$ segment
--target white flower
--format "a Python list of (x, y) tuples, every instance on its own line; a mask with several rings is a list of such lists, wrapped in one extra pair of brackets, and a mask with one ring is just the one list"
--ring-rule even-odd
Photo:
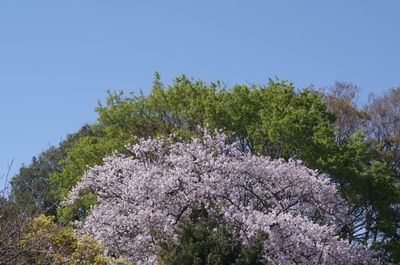
[[(201, 205), (211, 214), (218, 214), (222, 213), (227, 222), (240, 226), (240, 233), (244, 242), (258, 231), (265, 231), (269, 236), (264, 244), (263, 255), (267, 261), (276, 264), (294, 264), (294, 261), (303, 264), (354, 264), (360, 262), (374, 262), (371, 252), (361, 246), (353, 245), (336, 237), (337, 231), (349, 219), (347, 207), (339, 197), (336, 188), (327, 178), (295, 161), (272, 160), (269, 158), (240, 153), (234, 146), (224, 144), (225, 135), (218, 133), (214, 136), (206, 133), (202, 139), (186, 143), (173, 143), (169, 140), (138, 139), (138, 144), (126, 148), (133, 153), (134, 157), (115, 155), (105, 158), (103, 166), (96, 166), (87, 171), (83, 178), (70, 193), (64, 204), (74, 203), (81, 191), (88, 189), (97, 196), (98, 202), (82, 225), (80, 233), (90, 233), (112, 252), (132, 258), (139, 264), (157, 264), (153, 251), (161, 236), (178, 240), (177, 225), (190, 214), (192, 207)], [(159, 232), (155, 237), (155, 229)]]

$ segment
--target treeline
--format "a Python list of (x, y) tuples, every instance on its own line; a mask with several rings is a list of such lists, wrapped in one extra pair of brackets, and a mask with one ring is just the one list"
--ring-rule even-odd
[[(10, 196), (1, 198), (0, 229), (0, 264), (41, 264), (69, 262), (79, 264), (83, 258), (97, 264), (106, 264), (123, 261), (104, 259), (100, 246), (91, 239), (80, 241), (70, 229), (71, 221), (84, 219), (96, 199), (90, 194), (84, 194), (75, 204), (65, 207), (60, 204), (89, 167), (103, 163), (103, 158), (116, 152), (127, 153), (125, 145), (135, 143), (137, 138), (154, 138), (172, 135), (176, 139), (187, 140), (202, 133), (203, 127), (213, 131), (220, 128), (228, 137), (228, 141), (237, 144), (241, 151), (276, 158), (301, 160), (304, 165), (327, 175), (338, 187), (341, 194), (350, 206), (354, 220), (352, 224), (342, 229), (340, 236), (352, 242), (358, 242), (369, 246), (378, 251), (382, 263), (400, 264), (400, 186), (400, 88), (393, 88), (378, 96), (371, 96), (369, 102), (361, 107), (357, 102), (358, 88), (351, 84), (338, 83), (329, 91), (319, 91), (311, 89), (296, 91), (292, 83), (272, 79), (265, 85), (238, 85), (228, 88), (219, 82), (207, 84), (199, 80), (192, 80), (182, 76), (175, 79), (172, 85), (165, 88), (156, 72), (151, 93), (147, 95), (125, 95), (121, 92), (110, 92), (105, 104), (100, 104), (97, 108), (98, 117), (95, 123), (83, 126), (79, 131), (66, 137), (57, 147), (52, 147), (32, 159), (31, 165), (21, 167), (19, 173), (11, 179)], [(201, 225), (195, 223), (184, 227), (185, 239), (179, 249), (187, 251), (180, 252), (165, 247), (166, 255), (179, 255), (190, 264), (201, 264), (220, 242), (228, 244), (227, 235), (222, 235), (220, 240), (214, 238), (212, 229), (207, 229), (209, 222), (203, 220)], [(259, 253), (256, 246), (246, 252), (249, 256), (247, 264), (252, 264)], [(203, 238), (197, 244), (187, 237)], [(87, 255), (80, 255), (84, 251)]]

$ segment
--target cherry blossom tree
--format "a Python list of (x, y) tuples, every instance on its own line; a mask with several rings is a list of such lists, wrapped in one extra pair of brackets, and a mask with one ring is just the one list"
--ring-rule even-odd
[(138, 139), (136, 145), (126, 147), (133, 154), (129, 156), (117, 154), (105, 158), (103, 166), (96, 166), (88, 170), (81, 181), (73, 188), (64, 204), (73, 204), (82, 193), (88, 192), (97, 195), (98, 204), (92, 208), (88, 218), (79, 224), (80, 234), (90, 234), (109, 249), (107, 253), (121, 255), (130, 258), (138, 264), (158, 264), (157, 251), (159, 244), (169, 237), (179, 242), (178, 225), (190, 216), (193, 209), (202, 209), (209, 215), (220, 219), (238, 229), (242, 241), (247, 244), (254, 235), (260, 232), (265, 233), (267, 237), (263, 244), (263, 259), (272, 264), (342, 264), (375, 263), (373, 252), (364, 247), (340, 238), (340, 231), (351, 222), (348, 207), (338, 195), (336, 187), (324, 176), (301, 165), (300, 161), (291, 160), (287, 162), (241, 152), (235, 145), (225, 145), (225, 135), (221, 133), (210, 135), (207, 131), (201, 139), (194, 139), (190, 142), (174, 142), (170, 139)]

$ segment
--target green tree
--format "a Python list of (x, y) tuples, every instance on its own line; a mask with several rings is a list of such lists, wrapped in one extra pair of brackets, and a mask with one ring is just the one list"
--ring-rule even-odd
[(58, 147), (51, 147), (37, 156), (32, 158), (32, 161), (30, 165), (21, 167), (18, 174), (11, 179), (11, 187), (10, 200), (13, 201), (24, 214), (30, 216), (36, 216), (42, 213), (53, 215), (55, 215), (57, 207), (59, 203), (59, 198), (50, 192), (56, 188), (50, 182), (50, 176), (56, 172), (62, 172), (63, 169), (59, 162), (66, 159), (67, 150), (72, 147), (79, 138), (90, 133), (90, 126), (86, 125), (81, 128), (79, 132), (67, 136), (67, 138), (60, 143)]
[(129, 263), (121, 258), (115, 259), (104, 256), (104, 248), (95, 240), (89, 236), (77, 237), (73, 228), (60, 226), (54, 223), (53, 217), (41, 215), (39, 217), (32, 219), (22, 231), (20, 243), (23, 250), (20, 254), (11, 264), (59, 264), (76, 265), (80, 264), (95, 265), (127, 265)]
[(174, 240), (168, 241), (161, 245), (159, 256), (160, 256), (160, 264), (167, 265), (192, 265), (200, 265), (204, 264), (217, 265), (261, 265), (266, 263), (262, 261), (262, 245), (267, 236), (261, 233), (255, 236), (249, 246), (243, 246), (240, 240), (239, 233), (234, 229), (222, 223), (214, 218), (209, 218), (200, 210), (194, 210), (191, 216), (190, 220), (185, 221), (180, 228), (180, 233), (179, 244), (174, 243)]
[(352, 237), (357, 240), (374, 245), (382, 254), (386, 262), (400, 263), (400, 236), (398, 228), (400, 224), (399, 193), (398, 165), (396, 155), (398, 143), (396, 139), (400, 127), (399, 122), (400, 90), (395, 88), (387, 91), (381, 96), (372, 96), (369, 103), (363, 107), (358, 105), (356, 101), (358, 88), (352, 84), (342, 83), (337, 83), (329, 93), (323, 95), (323, 99), (336, 116), (333, 126), (335, 130), (336, 144), (329, 157), (320, 168), (331, 175), (333, 179), (337, 181), (343, 194), (353, 206), (353, 215), (358, 218), (352, 230)]

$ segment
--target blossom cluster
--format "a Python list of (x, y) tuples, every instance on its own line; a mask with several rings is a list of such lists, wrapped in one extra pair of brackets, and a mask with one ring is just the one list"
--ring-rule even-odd
[(211, 215), (220, 216), (239, 230), (244, 244), (248, 244), (255, 233), (262, 231), (268, 235), (263, 246), (263, 258), (272, 264), (343, 264), (374, 263), (373, 253), (366, 248), (339, 238), (338, 230), (350, 221), (348, 208), (339, 196), (336, 188), (325, 176), (305, 167), (298, 161), (273, 160), (268, 157), (239, 152), (236, 146), (225, 144), (225, 134), (219, 133), (212, 135), (206, 132), (202, 138), (186, 142), (173, 143), (170, 139), (139, 139), (136, 145), (126, 147), (133, 154), (129, 157), (118, 154), (105, 158), (103, 165), (94, 167), (87, 171), (82, 179), (71, 191), (65, 203), (71, 205), (84, 191), (96, 194), (98, 202), (80, 226), (80, 232), (92, 235), (112, 252), (131, 258), (138, 264), (158, 264), (156, 253), (158, 243), (164, 238), (174, 238), (179, 241), (178, 224), (190, 216), (192, 209), (201, 207)]

